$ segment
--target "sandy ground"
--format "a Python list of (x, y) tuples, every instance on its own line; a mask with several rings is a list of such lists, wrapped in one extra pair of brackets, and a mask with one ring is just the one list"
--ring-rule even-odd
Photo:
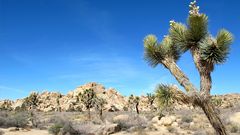
[(50, 135), (47, 130), (42, 130), (32, 129), (29, 131), (24, 131), (26, 130), (22, 131), (9, 131), (9, 129), (0, 128), (0, 130), (4, 131), (4, 135)]

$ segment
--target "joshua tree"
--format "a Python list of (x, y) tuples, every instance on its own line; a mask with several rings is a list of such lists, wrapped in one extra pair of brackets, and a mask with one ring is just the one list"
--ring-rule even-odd
[(60, 111), (61, 112), (60, 99), (61, 97), (62, 99), (62, 96), (59, 92), (56, 99), (57, 105), (57, 111)]
[(25, 106), (30, 108), (30, 110), (35, 109), (36, 108), (39, 101), (38, 100), (38, 93), (34, 92), (32, 92), (29, 96), (24, 99), (24, 104)]
[(134, 102), (137, 114), (139, 114), (139, 110), (138, 106), (139, 106), (140, 99), (137, 95), (134, 99)]
[(79, 94), (81, 102), (83, 103), (86, 108), (88, 112), (88, 117), (90, 120), (91, 116), (90, 113), (90, 109), (93, 108), (96, 100), (96, 94), (93, 89), (87, 89), (85, 90), (84, 91), (84, 92)]
[(155, 95), (151, 93), (147, 93), (148, 103), (149, 104), (151, 108), (153, 108), (153, 104), (156, 97)]
[(134, 98), (133, 94), (131, 94), (128, 99), (128, 107), (132, 110), (134, 102)]
[(140, 98), (137, 96), (135, 97), (131, 94), (128, 100), (128, 104), (131, 109), (132, 109), (134, 105), (135, 108), (138, 115), (139, 113), (139, 107), (138, 109)]
[[(208, 17), (204, 14), (199, 12), (199, 8), (196, 4), (196, 1), (190, 3), (189, 7), (190, 7), (189, 15), (187, 21), (187, 25), (173, 21), (170, 21), (170, 25), (169, 34), (163, 38), (162, 42), (158, 42), (156, 36), (152, 35), (148, 35), (144, 40), (145, 56), (146, 61), (153, 67), (155, 67), (159, 64), (161, 64), (170, 71), (170, 73), (174, 76), (181, 86), (185, 89), (187, 93), (182, 92), (178, 89), (170, 89), (174, 92), (182, 96), (179, 96), (183, 102), (192, 104), (195, 106), (199, 106), (203, 110), (217, 134), (222, 135), (227, 135), (226, 130), (220, 118), (216, 112), (214, 105), (211, 104), (210, 97), (210, 92), (212, 84), (211, 75), (213, 71), (216, 64), (221, 64), (225, 62), (229, 53), (230, 47), (233, 40), (233, 37), (231, 33), (224, 29), (219, 31), (216, 37), (211, 36), (208, 31)], [(178, 67), (176, 63), (182, 54), (189, 50), (193, 58), (196, 67), (199, 73), (200, 77), (200, 89), (198, 90), (189, 79), (182, 70)]]
[(95, 102), (95, 107), (99, 114), (100, 119), (102, 120), (103, 109), (105, 104), (107, 104), (107, 101), (104, 99), (100, 97), (97, 97), (95, 101), (96, 103)]

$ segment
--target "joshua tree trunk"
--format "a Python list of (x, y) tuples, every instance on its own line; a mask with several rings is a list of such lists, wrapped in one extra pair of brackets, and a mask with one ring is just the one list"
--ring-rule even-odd
[(215, 130), (217, 134), (218, 135), (227, 135), (226, 130), (220, 118), (215, 110), (214, 106), (208, 101), (207, 102), (203, 102), (203, 103), (199, 105), (201, 107), (205, 114), (208, 118), (208, 119)]
[(212, 86), (211, 73), (212, 69), (213, 71), (214, 65), (211, 63), (209, 63), (205, 61), (201, 60), (200, 55), (201, 55), (199, 50), (200, 49), (199, 48), (195, 48), (195, 47), (190, 50), (191, 51), (194, 62), (195, 65), (199, 72), (200, 76), (200, 86), (201, 86), (200, 90), (204, 95), (209, 97), (210, 95), (210, 91)]
[(90, 120), (91, 119), (90, 108), (86, 109), (88, 110), (88, 119)]
[[(205, 114), (208, 118), (209, 121), (215, 130), (218, 135), (227, 135), (226, 130), (220, 118), (216, 112), (214, 106), (209, 102), (209, 98), (205, 98), (206, 94), (199, 94), (198, 90), (197, 90), (187, 77), (176, 64), (174, 61), (170, 60), (167, 60), (163, 61), (164, 66), (167, 68), (180, 84), (180, 85), (184, 87), (187, 92), (189, 92), (189, 96), (184, 96), (190, 98), (189, 101), (193, 101), (191, 103), (200, 107), (201, 107)], [(206, 85), (201, 83), (201, 88), (211, 88), (211, 85), (209, 85), (210, 81), (210, 78), (207, 77), (205, 81), (205, 79), (201, 80), (201, 82), (204, 82), (206, 81)], [(206, 77), (205, 75), (203, 78)], [(203, 92), (202, 89), (201, 92)], [(180, 93), (183, 94), (185, 93)]]
[(102, 118), (103, 113), (103, 109), (101, 107), (99, 111), (99, 116), (101, 120), (103, 120), (103, 116)]
[(136, 107), (136, 111), (138, 115), (139, 113), (138, 105), (139, 105), (137, 102)]

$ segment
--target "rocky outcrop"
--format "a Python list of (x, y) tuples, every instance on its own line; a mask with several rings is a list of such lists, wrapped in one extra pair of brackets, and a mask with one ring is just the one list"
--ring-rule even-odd
[[(103, 85), (93, 82), (80, 86), (64, 95), (60, 93), (56, 92), (50, 92), (46, 91), (41, 93), (36, 93), (37, 95), (37, 105), (35, 109), (46, 112), (51, 111), (82, 111), (86, 110), (82, 104), (81, 103), (79, 98), (79, 94), (84, 92), (84, 90), (89, 89), (93, 89), (96, 94), (107, 101), (107, 103), (104, 108), (105, 111), (114, 112), (114, 111), (118, 111), (135, 110), (135, 107), (129, 108), (128, 101), (128, 97), (125, 97), (120, 94), (116, 89), (112, 88), (105, 88)], [(240, 94), (228, 94), (224, 95), (219, 95), (213, 96), (214, 100), (214, 101), (217, 105), (215, 106), (222, 108), (227, 108), (232, 107), (238, 104), (239, 104), (240, 98)], [(15, 101), (6, 100), (0, 101), (0, 109), (11, 110), (15, 110), (26, 109), (24, 103), (24, 99), (19, 99), (14, 102)], [(156, 110), (157, 106), (156, 102), (153, 103), (153, 105), (149, 105), (147, 96), (140, 96), (139, 109), (141, 111), (151, 111)], [(173, 107), (175, 110), (188, 109), (193, 109), (193, 106), (189, 105), (174, 103)]]
[[(85, 110), (84, 106), (79, 101), (79, 94), (84, 92), (84, 90), (89, 89), (93, 89), (95, 93), (96, 92), (97, 96), (101, 97), (107, 101), (107, 103), (105, 106), (104, 110), (111, 111), (118, 111), (123, 110), (124, 106), (126, 106), (127, 103), (124, 97), (113, 88), (106, 89), (103, 85), (93, 82), (92, 83), (88, 83), (84, 85), (78, 87), (74, 90), (71, 91), (65, 95), (55, 92), (48, 92), (46, 91), (41, 93), (37, 93), (37, 105), (35, 109), (46, 112), (53, 111), (81, 111)], [(24, 99), (18, 99), (14, 102), (9, 100), (6, 100), (0, 101), (0, 108), (5, 109), (15, 110), (19, 110), (24, 108)]]

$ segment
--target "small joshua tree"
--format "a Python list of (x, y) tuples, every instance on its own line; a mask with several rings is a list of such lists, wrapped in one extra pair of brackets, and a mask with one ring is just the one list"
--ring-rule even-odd
[(60, 111), (61, 112), (60, 99), (61, 97), (62, 99), (62, 96), (59, 92), (56, 99), (57, 107), (57, 111)]
[(139, 114), (139, 105), (140, 99), (137, 95), (134, 99), (134, 102), (137, 114)]
[(139, 110), (138, 105), (139, 107), (140, 98), (137, 96), (135, 97), (131, 94), (128, 100), (128, 104), (131, 110), (132, 110), (133, 107), (135, 107), (137, 114), (139, 114)]
[(134, 96), (131, 94), (128, 99), (128, 106), (130, 109), (131, 111), (133, 108), (134, 100)]
[(84, 90), (84, 92), (79, 94), (81, 102), (83, 103), (88, 112), (88, 118), (91, 119), (90, 109), (93, 108), (96, 100), (96, 94), (93, 89), (88, 89)]
[(38, 102), (38, 93), (34, 92), (32, 92), (29, 96), (24, 99), (24, 105), (30, 109), (31, 110), (36, 108), (38, 104), (39, 100)]
[(162, 115), (163, 110), (168, 110), (171, 106), (173, 103), (173, 94), (169, 89), (171, 88), (167, 85), (165, 85), (161, 84), (157, 86), (156, 91), (156, 99), (159, 107), (161, 111), (160, 110), (160, 115)]
[[(226, 129), (216, 111), (214, 105), (212, 105), (211, 100), (210, 92), (212, 85), (211, 73), (212, 73), (216, 64), (221, 64), (225, 62), (229, 53), (231, 44), (233, 40), (233, 37), (231, 33), (224, 29), (219, 31), (216, 37), (213, 37), (208, 31), (208, 17), (204, 14), (199, 12), (199, 8), (196, 4), (196, 1), (190, 3), (189, 7), (190, 7), (189, 15), (187, 21), (187, 26), (183, 24), (174, 21), (170, 21), (170, 25), (169, 34), (163, 38), (162, 42), (158, 42), (156, 36), (152, 35), (148, 35), (144, 40), (145, 56), (146, 61), (153, 67), (155, 67), (159, 64), (161, 64), (170, 71), (173, 76), (174, 76), (181, 86), (185, 89), (187, 93), (182, 92), (178, 89), (169, 89), (179, 95), (180, 95), (182, 101), (186, 103), (192, 104), (195, 106), (199, 106), (203, 110), (211, 124), (215, 130), (217, 134), (222, 135), (226, 135)], [(197, 89), (181, 69), (176, 64), (182, 54), (186, 52), (186, 51), (190, 51), (193, 58), (194, 63), (199, 73), (200, 77), (200, 90)]]
[(148, 103), (151, 109), (153, 108), (153, 104), (156, 97), (155, 95), (151, 93), (147, 93), (147, 95)]
[(104, 99), (100, 97), (97, 97), (95, 103), (95, 107), (98, 112), (100, 118), (102, 121), (103, 109), (105, 105), (106, 103), (107, 105), (107, 101)]

